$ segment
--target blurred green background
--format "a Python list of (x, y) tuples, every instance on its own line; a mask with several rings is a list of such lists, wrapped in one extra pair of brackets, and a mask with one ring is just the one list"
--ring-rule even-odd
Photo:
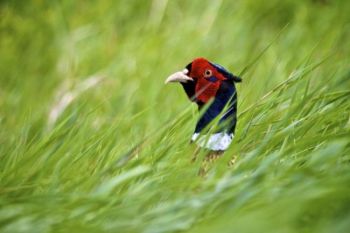
[[(345, 0), (265, 1), (242, 0), (192, 1), (179, 0), (127, 1), (33, 1), (0, 1), (0, 232), (324, 232), (349, 232), (350, 226), (350, 102), (350, 2)], [(175, 71), (180, 70), (194, 58), (201, 56), (222, 65), (243, 78), (243, 82), (238, 85), (239, 117), (235, 141), (223, 157), (211, 164), (206, 178), (196, 176), (206, 151), (201, 152), (198, 161), (190, 163), (196, 146), (188, 143), (198, 117), (196, 106), (190, 104), (180, 85), (164, 85), (165, 78)]]

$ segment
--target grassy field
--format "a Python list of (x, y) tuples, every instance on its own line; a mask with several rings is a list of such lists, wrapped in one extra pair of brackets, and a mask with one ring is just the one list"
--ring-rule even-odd
[[(0, 232), (129, 232), (160, 233), (164, 232), (225, 233), (266, 232), (287, 233), (291, 232), (350, 233), (350, 1), (333, 0), (240, 1), (168, 1), (164, 0), (142, 1), (47, 1), (34, 0), (30, 1), (0, 1)], [(181, 69), (194, 58), (202, 55), (226, 67), (234, 73), (242, 76), (243, 82), (238, 84), (239, 112), (237, 131), (234, 142), (224, 156), (211, 164), (206, 178), (196, 175), (206, 152), (200, 152), (198, 161), (190, 163), (196, 147), (188, 143), (198, 117), (196, 106), (190, 104), (180, 85), (164, 85), (165, 78), (173, 72)]]

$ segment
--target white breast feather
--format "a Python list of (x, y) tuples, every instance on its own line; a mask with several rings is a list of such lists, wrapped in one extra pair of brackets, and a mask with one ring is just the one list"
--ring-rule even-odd
[(222, 133), (217, 133), (209, 135), (201, 135), (198, 133), (194, 133), (192, 137), (192, 141), (195, 141), (197, 145), (201, 147), (216, 151), (226, 150), (232, 142), (234, 135), (221, 132)]

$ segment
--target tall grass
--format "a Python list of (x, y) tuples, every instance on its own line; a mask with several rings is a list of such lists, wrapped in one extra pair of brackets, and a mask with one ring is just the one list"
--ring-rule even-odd
[[(350, 68), (350, 22), (348, 1), (162, 1), (33, 1), (24, 4), (18, 1), (4, 1), (0, 3), (0, 226), (0, 232), (299, 232), (348, 232), (350, 228)], [(238, 124), (234, 142), (224, 156), (212, 163), (205, 179), (196, 175), (206, 151), (201, 151), (196, 162), (191, 162), (196, 146), (188, 143), (197, 118), (196, 107), (190, 104), (180, 86), (163, 86), (167, 74), (180, 69), (196, 56), (203, 56), (223, 65), (236, 74), (243, 74), (243, 83), (238, 85)]]

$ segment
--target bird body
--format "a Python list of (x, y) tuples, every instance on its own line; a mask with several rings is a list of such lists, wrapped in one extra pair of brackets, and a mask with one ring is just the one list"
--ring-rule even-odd
[[(234, 135), (237, 119), (237, 95), (235, 86), (235, 82), (241, 82), (240, 78), (227, 71), (224, 67), (210, 62), (204, 58), (197, 58), (188, 64), (184, 70), (175, 73), (168, 77), (165, 83), (174, 82), (180, 82), (189, 99), (197, 104), (200, 111), (204, 106), (204, 111), (197, 123), (193, 134), (191, 140), (196, 142), (200, 146), (213, 151), (223, 151), (227, 149), (231, 143)], [(214, 132), (211, 132), (206, 128), (219, 116), (218, 124)]]

